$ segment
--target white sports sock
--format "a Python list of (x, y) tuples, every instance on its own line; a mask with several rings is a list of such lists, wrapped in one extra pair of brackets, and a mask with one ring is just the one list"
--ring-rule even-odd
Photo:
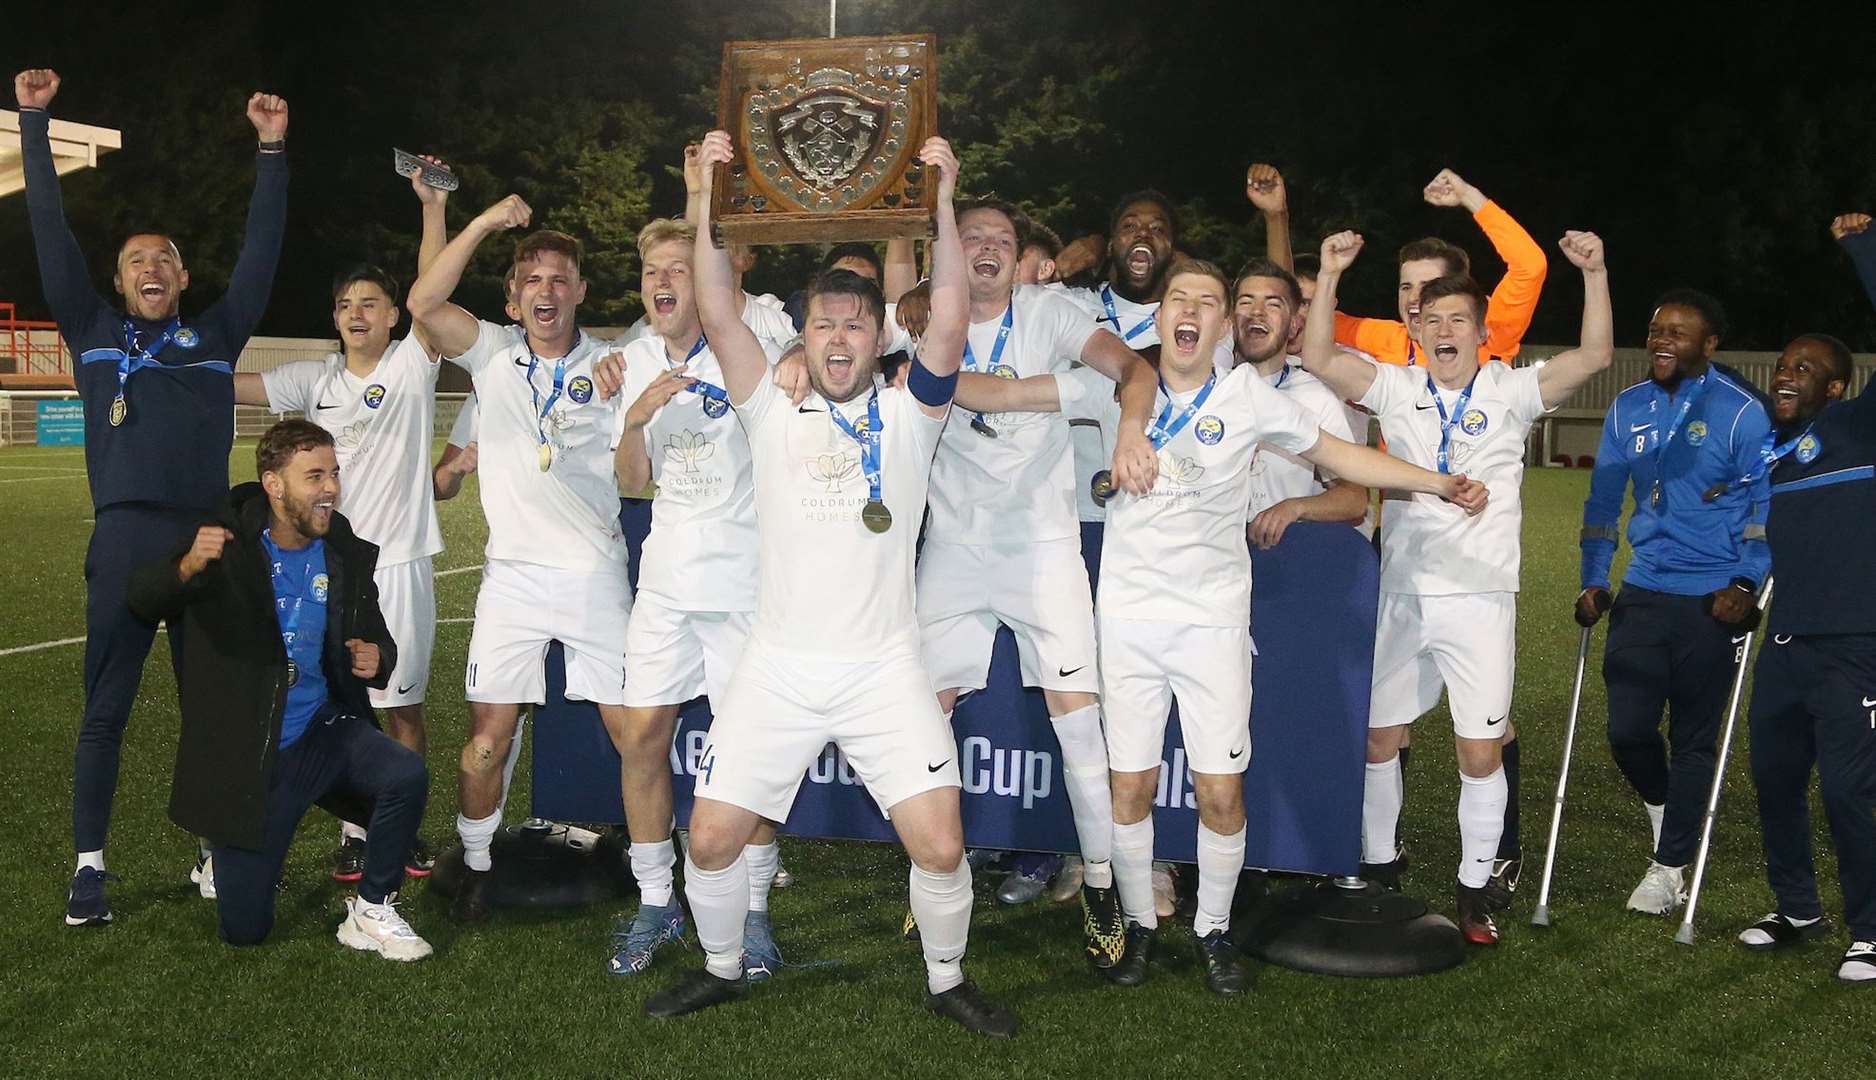
[(1665, 805), (1644, 804), (1644, 808), (1649, 819), (1652, 833), (1651, 857), (1659, 849), (1665, 811)]
[(503, 764), (502, 775), (501, 805), (505, 805), (523, 743), (523, 737), (528, 717), (525, 712), (517, 717), (515, 732)]
[(102, 849), (78, 853), (74, 875), (79, 870), (88, 867), (101, 872), (105, 870), (104, 853)]
[(1394, 861), (1397, 848), (1397, 828), (1404, 797), (1402, 771), (1398, 755), (1383, 762), (1366, 763), (1363, 796), (1362, 835), (1362, 861), (1372, 864), (1384, 864)]
[(764, 912), (768, 910), (770, 892), (780, 864), (778, 843), (773, 841), (763, 845), (750, 844), (745, 847), (744, 856), (748, 869), (750, 889), (749, 910)]
[(673, 874), (675, 855), (672, 840), (651, 842), (631, 842), (628, 848), (629, 864), (640, 894), (641, 906), (652, 907), (665, 907), (671, 903), (674, 895)]
[(1152, 889), (1154, 832), (1151, 813), (1139, 822), (1129, 824), (1114, 822), (1112, 869), (1125, 919), (1149, 929), (1157, 928), (1157, 916)]
[(457, 831), (464, 847), (464, 863), (471, 870), (486, 871), (492, 868), (490, 852), (492, 840), (499, 828), (502, 818), (502, 810), (498, 807), (492, 814), (479, 820), (467, 818), (459, 812), (457, 819)]
[(1194, 917), (1193, 930), (1195, 936), (1202, 938), (1214, 931), (1228, 929), (1235, 889), (1244, 867), (1247, 828), (1242, 826), (1236, 833), (1229, 836), (1215, 833), (1201, 822), (1197, 830), (1197, 861), (1199, 876), (1197, 891), (1197, 910)]
[(706, 968), (711, 974), (724, 979), (739, 979), (743, 970), (743, 940), (749, 900), (748, 868), (742, 852), (731, 864), (719, 870), (703, 870), (686, 856), (686, 894), (700, 943), (706, 953)]
[(342, 841), (353, 839), (364, 841), (368, 840), (368, 833), (366, 829), (350, 822), (341, 820), (341, 837)]
[(1099, 706), (1090, 705), (1050, 719), (1062, 751), (1065, 785), (1084, 862), (1094, 872), (1085, 880), (1097, 887), (1105, 887), (1112, 879), (1108, 864), (1111, 857), (1113, 824), (1108, 762)]
[(1504, 811), (1508, 800), (1508, 787), (1503, 767), (1484, 777), (1475, 777), (1460, 773), (1462, 784), (1458, 804), (1458, 817), (1462, 850), (1458, 876), (1460, 883), (1471, 888), (1483, 887), (1489, 880), (1502, 832)]
[(931, 873), (913, 863), (909, 877), (910, 906), (917, 924), (927, 971), (928, 988), (932, 994), (944, 993), (963, 982), (962, 961), (966, 949), (973, 902), (971, 871), (967, 860), (960, 859), (958, 865), (949, 873)]

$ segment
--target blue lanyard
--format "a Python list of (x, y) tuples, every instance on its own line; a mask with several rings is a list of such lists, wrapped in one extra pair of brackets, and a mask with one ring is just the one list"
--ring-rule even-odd
[[(1013, 326), (1014, 297), (1012, 297), (1002, 319), (988, 364), (984, 370), (994, 376)], [(967, 331), (963, 354), (963, 364), (966, 370), (973, 372), (979, 371)], [(994, 436), (996, 432), (988, 426), (981, 411), (973, 414), (970, 426), (976, 431)]]
[(1663, 461), (1670, 444), (1678, 433), (1692, 408), (1705, 394), (1708, 374), (1703, 373), (1686, 392), (1679, 409), (1661, 440), (1655, 456), (1656, 483), (1659, 484), (1663, 474)]
[(1815, 418), (1794, 437), (1781, 443), (1777, 442), (1775, 433), (1767, 433), (1759, 450), (1759, 462), (1745, 475), (1730, 483), (1722, 482), (1709, 489), (1703, 496), (1704, 500), (1711, 502), (1726, 494), (1730, 489), (1749, 487), (1768, 474), (1783, 459), (1793, 453), (1812, 432), (1816, 422)]
[(1436, 461), (1438, 473), (1449, 474), (1450, 431), (1464, 418), (1470, 397), (1476, 383), (1477, 372), (1459, 395), (1452, 416), (1448, 417), (1445, 407), (1429, 372), (1428, 379), (1428, 388), (1439, 411), (1441, 432)]
[(882, 483), (880, 434), (882, 429), (879, 411), (879, 392), (876, 385), (869, 396), (865, 428), (858, 428), (848, 422), (831, 401), (823, 399), (834, 422), (840, 430), (861, 447), (862, 467), (869, 485), (870, 502), (882, 503)]
[(1285, 365), (1280, 370), (1278, 377), (1272, 384), (1273, 389), (1281, 389), (1292, 369), (1286, 359)]
[(1167, 398), (1167, 403), (1148, 431), (1148, 436), (1156, 451), (1162, 448), (1185, 427), (1208, 398), (1216, 382), (1215, 369), (1197, 394), (1176, 419), (1172, 417), (1174, 403), (1171, 392), (1167, 389), (1162, 378), (1159, 391)]
[[(126, 395), (129, 377), (136, 371), (147, 367), (162, 366), (156, 357), (169, 345), (185, 333), (179, 319), (172, 317), (153, 346), (140, 348), (135, 323), (127, 318), (124, 322), (125, 349), (107, 347), (88, 350), (79, 356), (80, 363), (113, 362), (117, 365), (119, 386), (112, 408), (112, 426), (120, 425), (127, 414)], [(232, 375), (232, 365), (225, 361), (207, 360), (175, 367), (201, 367)]]
[[(724, 388), (704, 380), (692, 377), (687, 384), (686, 389), (705, 398), (703, 408), (706, 414), (713, 418), (719, 418), (727, 412), (730, 404), (727, 392)], [(680, 364), (686, 366), (707, 347), (707, 337), (701, 333)], [(679, 365), (670, 364), (667, 353), (667, 364), (674, 368)]]
[(1117, 332), (1122, 334), (1123, 340), (1129, 342), (1154, 323), (1152, 316), (1145, 316), (1131, 328), (1122, 332), (1119, 317), (1112, 293), (1110, 284), (1103, 284), (1101, 291), (1102, 299), (1105, 307), (1107, 319), (1112, 322)]
[[(556, 360), (551, 394), (543, 406), (533, 379), (539, 360), (524, 335), (524, 345), (529, 351), (529, 363), (526, 376), (530, 389), (532, 403), (537, 416), (537, 434), (540, 444), (544, 446), (548, 443), (544, 420), (563, 392), (567, 354)], [(568, 354), (580, 344), (577, 335), (573, 346), (569, 348)]]

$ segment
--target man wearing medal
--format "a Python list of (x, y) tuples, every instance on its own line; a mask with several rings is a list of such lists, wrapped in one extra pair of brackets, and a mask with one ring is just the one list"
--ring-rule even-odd
[[(640, 493), (655, 479), (651, 530), (643, 545), (633, 608), (626, 636), (624, 789), (629, 861), (640, 895), (638, 910), (608, 965), (610, 973), (627, 976), (647, 969), (661, 945), (681, 941), (686, 919), (673, 891), (673, 809), (669, 756), (680, 706), (703, 693), (719, 708), (756, 611), (758, 538), (749, 440), (730, 406), (723, 373), (697, 318), (692, 277), (695, 225), (659, 218), (640, 230), (641, 289), (649, 333), (624, 346), (621, 424), (613, 439), (619, 490)], [(768, 897), (780, 865), (774, 821), (760, 822), (744, 853), (751, 875), (744, 958), (749, 979), (767, 978), (782, 966), (768, 922)], [(747, 321), (754, 304), (745, 300), (741, 316), (760, 342), (766, 362), (774, 362), (780, 346)], [(687, 178), (695, 154), (686, 152)]]
[[(929, 1008), (979, 1034), (1008, 1037), (1017, 1020), (966, 980), (961, 967), (972, 909), (971, 872), (963, 856), (958, 751), (920, 659), (912, 563), (935, 450), (949, 411), (969, 318), (969, 299), (952, 200), (958, 166), (949, 145), (935, 137), (919, 149), (920, 161), (938, 174), (930, 322), (903, 387), (880, 384), (875, 378), (884, 329), (884, 301), (876, 285), (847, 271), (824, 272), (806, 290), (805, 350), (812, 391), (797, 405), (771, 381), (765, 350), (738, 319), (728, 254), (713, 243), (706, 197), (692, 269), (699, 315), (750, 446), (760, 535), (758, 604), (754, 624), (700, 758), (686, 859), (685, 891), (707, 965), (647, 1000), (647, 1013), (666, 1018), (737, 999), (746, 988), (744, 945), (750, 886), (746, 849), (763, 820), (785, 820), (807, 768), (830, 739), (838, 745), (890, 819), (911, 858), (910, 893), (926, 963)], [(729, 134), (713, 130), (701, 143), (707, 184), (733, 155)]]
[(1526, 438), (1534, 421), (1566, 400), (1613, 359), (1612, 316), (1601, 241), (1591, 233), (1567, 232), (1559, 247), (1583, 275), (1585, 296), (1580, 345), (1538, 365), (1514, 369), (1497, 360), (1480, 366), (1476, 352), (1489, 335), (1486, 292), (1468, 276), (1437, 277), (1421, 290), (1416, 344), (1426, 366), (1401, 366), (1366, 360), (1335, 346), (1334, 323), (1338, 282), (1362, 247), (1362, 237), (1348, 232), (1327, 237), (1305, 335), (1304, 366), (1337, 394), (1378, 416), (1389, 454), (1447, 473), (1464, 471), (1491, 488), (1491, 505), (1475, 519), (1424, 495), (1392, 502), (1382, 534), (1381, 594), (1377, 616), (1362, 829), (1363, 873), (1371, 880), (1398, 881), (1401, 869), (1395, 837), (1404, 793), (1399, 753), (1408, 725), (1437, 705), (1444, 688), (1452, 717), (1461, 784), (1458, 806), (1461, 857), (1454, 889), (1459, 927), (1468, 942), (1491, 946), (1500, 938), (1488, 885), (1502, 836), (1508, 788), (1502, 755), (1512, 697), (1522, 514), (1520, 496)]
[[(1649, 377), (1619, 393), (1607, 414), (1583, 515), (1581, 591), (1573, 613), (1580, 625), (1591, 626), (1611, 607), (1610, 581), (1625, 493), (1632, 485), (1635, 504), (1626, 529), (1632, 557), (1613, 607), (1602, 666), (1608, 697), (1608, 737), (1613, 758), (1644, 805), (1652, 834), (1649, 865), (1627, 902), (1628, 910), (1655, 915), (1670, 915), (1683, 901), (1683, 869), (1693, 860), (1716, 761), (1716, 749), (1738, 643), (1755, 614), (1755, 594), (1771, 563), (1764, 530), (1769, 496), (1760, 454), (1772, 424), (1761, 394), (1743, 376), (1712, 360), (1725, 328), (1718, 301), (1692, 290), (1678, 289), (1660, 298), (1648, 326)], [(1665, 710), (1668, 742), (1660, 734)]]
[[(253, 94), (245, 111), (260, 140), (244, 242), (224, 297), (185, 321), (178, 311), (189, 277), (176, 243), (162, 233), (129, 236), (118, 253), (113, 283), (125, 306), (118, 311), (92, 287), (84, 257), (64, 218), (59, 184), (50, 146), (48, 108), (60, 86), (56, 72), (36, 68), (15, 78), (28, 209), (45, 297), (75, 362), (75, 382), (86, 416), (85, 451), (95, 522), (86, 560), (85, 708), (74, 761), (73, 820), (77, 864), (68, 896), (67, 926), (109, 924), (104, 847), (118, 775), (122, 736), (157, 627), (131, 613), (124, 596), (130, 572), (190, 535), (199, 516), (219, 505), (226, 494), (234, 415), (233, 366), (267, 306), (284, 231), (288, 174), (285, 152), (288, 106), (278, 96)], [(180, 675), (182, 648), (179, 627), (171, 627), (171, 657)]]
[(985, 688), (998, 623), (1009, 626), (1016, 637), (1024, 685), (1041, 688), (1062, 753), (1065, 779), (1084, 865), (1083, 905), (1085, 949), (1098, 968), (1119, 961), (1124, 928), (1111, 874), (1111, 803), (1101, 719), (1092, 599), (1079, 545), (1072, 447), (1067, 422), (1059, 414), (983, 411), (973, 391), (993, 392), (1008, 380), (1064, 372), (1076, 361), (1120, 385), (1121, 425), (1115, 453), (1122, 458), (1152, 459), (1143, 432), (1156, 385), (1152, 367), (1109, 332), (1090, 323), (1076, 304), (1040, 286), (1015, 286), (1020, 215), (1005, 204), (987, 200), (967, 206), (957, 215), (971, 302), (957, 397), (959, 407), (943, 430), (932, 466), (930, 516), (917, 570), (917, 604), (923, 662), (948, 717), (961, 694)]
[(459, 819), (466, 871), (451, 906), (451, 918), (470, 925), (489, 919), (490, 845), (501, 821), (508, 762), (517, 743), (522, 706), (546, 700), (545, 652), (555, 639), (565, 647), (567, 698), (595, 702), (614, 744), (624, 751), (624, 639), (631, 603), (610, 444), (616, 421), (617, 360), (598, 339), (579, 330), (575, 315), (588, 287), (580, 275), (581, 246), (575, 238), (548, 229), (525, 235), (516, 244), (507, 282), (507, 312), (519, 324), (503, 326), (481, 320), (448, 301), (476, 248), (489, 236), (529, 224), (533, 211), (513, 194), (485, 210), (449, 243), (412, 286), (407, 302), (416, 328), (433, 348), (471, 374), (478, 404), (477, 457), (482, 502), (489, 533), (465, 675), (472, 727), (458, 774)]

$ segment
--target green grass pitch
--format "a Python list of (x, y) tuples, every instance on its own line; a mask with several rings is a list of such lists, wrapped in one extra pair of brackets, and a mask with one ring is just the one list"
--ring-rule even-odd
[[(1348, 981), (1264, 968), (1249, 998), (1223, 1002), (1204, 992), (1184, 928), (1162, 935), (1170, 961), (1134, 992), (1103, 986), (1081, 960), (1073, 906), (998, 907), (983, 874), (967, 969), (989, 991), (1019, 1010), (1026, 1028), (1014, 1044), (988, 1044), (923, 1013), (920, 955), (896, 935), (906, 889), (903, 857), (889, 846), (785, 840), (784, 859), (800, 883), (775, 894), (773, 912), (784, 956), (838, 963), (784, 974), (739, 1005), (668, 1023), (642, 1017), (642, 1000), (700, 957), (693, 945), (632, 980), (605, 974), (612, 909), (559, 918), (505, 916), (479, 933), (459, 933), (421, 882), (406, 890), (412, 923), (438, 947), (435, 959), (406, 967), (347, 950), (333, 942), (343, 889), (325, 876), (337, 826), (311, 814), (291, 855), (275, 938), (262, 948), (234, 951), (216, 940), (214, 912), (186, 880), (194, 844), (164, 816), (177, 723), (166, 646), (158, 641), (128, 731), (109, 850), (117, 924), (105, 930), (67, 930), (59, 919), (70, 872), (70, 762), (81, 705), (81, 644), (0, 654), (5, 750), (0, 776), (0, 989), (1, 1075), (837, 1076), (1338, 1076), (1853, 1077), (1870, 1075), (1876, 998), (1833, 979), (1843, 936), (1775, 957), (1745, 954), (1731, 936), (1769, 908), (1743, 746), (1736, 746), (1694, 948), (1672, 943), (1673, 923), (1624, 914), (1621, 904), (1647, 864), (1647, 822), (1607, 755), (1597, 630), (1549, 930), (1529, 927), (1567, 712), (1577, 632), (1565, 613), (1576, 591), (1578, 519), (1587, 473), (1537, 469), (1525, 481), (1524, 569), (1514, 719), (1524, 738), (1525, 875), (1501, 945), (1449, 973), (1408, 981)], [(20, 448), (0, 454), (0, 650), (83, 635), (83, 559), (91, 517), (80, 450)], [(1446, 910), (1457, 847), (1452, 739), (1442, 711), (1420, 723), (1403, 832), (1415, 847), (1408, 889)], [(424, 832), (437, 843), (452, 840), (454, 764), (465, 733), (461, 678), (477, 576), (441, 577), (430, 720), (433, 793)], [(483, 528), (472, 482), (462, 498), (443, 505), (443, 570), (479, 564)], [(1826, 909), (1841, 910), (1821, 820), (1817, 838)], [(230, 458), (236, 478), (252, 475), (251, 443)], [(510, 806), (528, 806), (525, 761)]]

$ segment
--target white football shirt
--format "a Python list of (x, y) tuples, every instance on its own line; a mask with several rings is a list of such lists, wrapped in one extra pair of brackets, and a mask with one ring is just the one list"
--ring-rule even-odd
[[(652, 526), (641, 550), (638, 591), (660, 596), (678, 611), (754, 611), (756, 603), (758, 542), (749, 440), (728, 404), (689, 390), (680, 392), (658, 410), (639, 436), (643, 440), (657, 487), (652, 506)], [(653, 336), (634, 341), (623, 350), (625, 370), (613, 446), (623, 437), (625, 415), (647, 386), (671, 365), (662, 338)], [(688, 361), (687, 373), (720, 389), (724, 377), (713, 352), (707, 346)]]
[[(907, 391), (892, 387), (879, 388), (882, 499), (892, 516), (891, 528), (879, 535), (869, 531), (859, 517), (869, 495), (860, 446), (834, 423), (826, 400), (815, 394), (796, 407), (765, 377), (737, 413), (749, 437), (760, 531), (759, 592), (753, 634), (769, 648), (842, 661), (870, 661), (893, 655), (918, 655), (919, 637), (914, 600), (914, 553), (925, 508), (932, 460), (945, 420), (928, 416)], [(837, 407), (856, 428), (867, 417), (869, 393)]]
[[(1526, 441), (1531, 426), (1544, 412), (1536, 367), (1514, 369), (1497, 360), (1480, 368), (1465, 408), (1454, 416), (1460, 391), (1439, 391), (1439, 402), (1452, 420), (1449, 451), (1450, 471), (1484, 482), (1490, 490), (1487, 508), (1475, 517), (1431, 494), (1389, 496), (1382, 511), (1382, 591), (1430, 596), (1518, 590), (1520, 566), (1521, 487)], [(1377, 414), (1389, 454), (1430, 470), (1437, 470), (1442, 424), (1430, 376), (1424, 367), (1375, 364), (1376, 378), (1360, 404)]]
[[(1312, 497), (1326, 490), (1326, 475), (1309, 462), (1271, 443), (1259, 447), (1252, 461), (1250, 514), (1254, 517), (1257, 513), (1287, 499)], [(1366, 418), (1361, 416), (1318, 379), (1303, 369), (1294, 358), (1267, 382), (1290, 398), (1315, 420), (1320, 430), (1360, 446), (1366, 442)]]
[[(1038, 542), (1077, 536), (1074, 464), (1068, 421), (1059, 413), (985, 413), (983, 422), (998, 434), (992, 439), (972, 428), (973, 413), (959, 406), (952, 409), (932, 467), (929, 539), (945, 542), (982, 545), (1010, 542)], [(1037, 286), (1019, 286), (1012, 295), (1011, 329), (1000, 355), (995, 351), (1003, 317), (969, 325), (968, 338), (977, 371), (1014, 379), (1066, 371), (1096, 329), (1075, 305)]]
[(434, 391), (439, 368), (413, 336), (391, 343), (370, 375), (361, 378), (347, 370), (343, 353), (284, 365), (262, 374), (270, 412), (300, 412), (333, 436), (341, 476), (339, 506), (359, 535), (380, 547), (379, 566), (388, 566), (435, 555), (444, 550), (431, 485), (430, 445), (433, 437)]
[[(593, 377), (593, 364), (611, 350), (607, 343), (581, 332), (564, 360), (561, 393), (553, 399), (556, 359), (533, 360), (522, 328), (483, 322), (474, 347), (453, 361), (471, 374), (478, 402), (477, 441), (481, 500), (489, 529), (486, 557), (593, 572), (625, 566), (626, 547), (618, 519), (620, 509), (611, 451), (619, 398), (602, 401)], [(550, 470), (538, 468), (543, 431), (553, 453)]]
[(472, 390), (465, 398), (460, 407), (452, 426), (447, 443), (460, 448), (465, 448), (477, 441), (478, 419), (478, 405), (476, 396)]
[[(1245, 366), (1217, 378), (1212, 390), (1185, 425), (1160, 449), (1158, 479), (1145, 498), (1118, 491), (1108, 502), (1097, 607), (1101, 617), (1223, 627), (1247, 627), (1250, 615), (1251, 565), (1244, 525), (1250, 493), (1250, 464), (1260, 442), (1298, 454), (1313, 448), (1321, 434), (1315, 418), (1259, 377), (1254, 369)], [(1202, 391), (1172, 395), (1172, 414), (1175, 419)], [(1065, 396), (1074, 392), (1075, 382), (1058, 377), (1058, 387)], [(1155, 417), (1165, 409), (1169, 398), (1163, 391), (1156, 396)]]

